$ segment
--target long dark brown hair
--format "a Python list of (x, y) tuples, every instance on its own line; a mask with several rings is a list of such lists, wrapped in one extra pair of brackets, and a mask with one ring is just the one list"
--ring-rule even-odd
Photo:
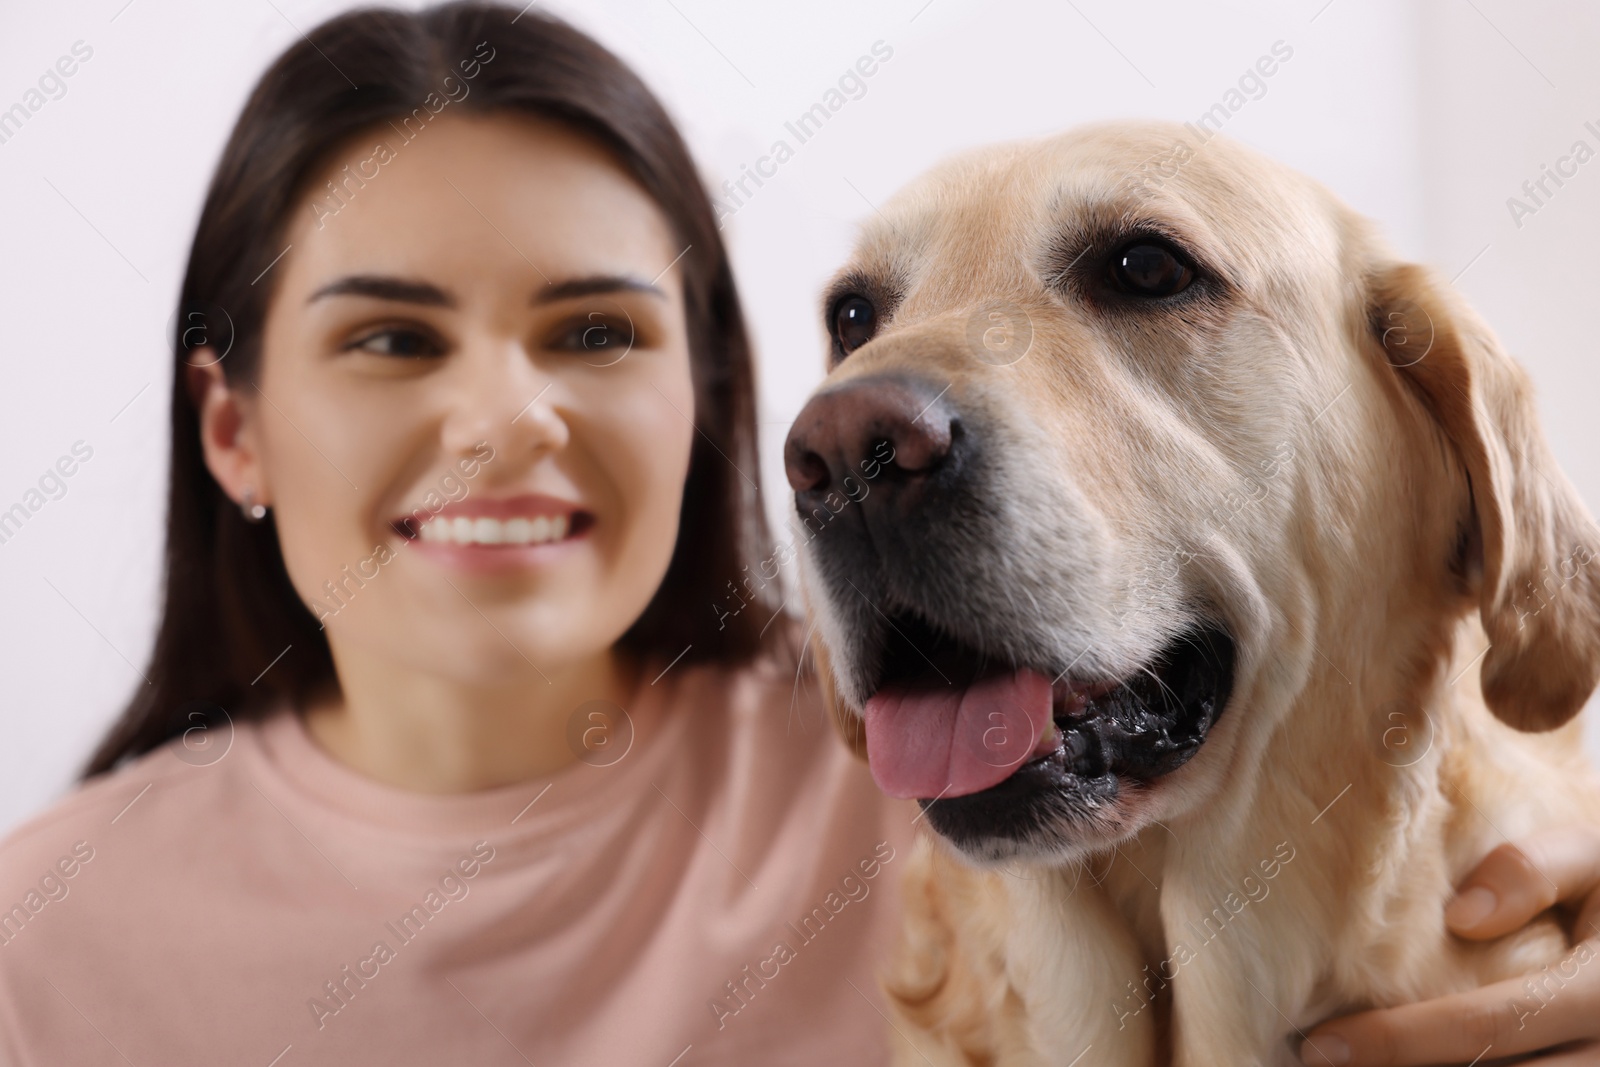
[(689, 645), (685, 660), (743, 661), (758, 653), (772, 606), (728, 615), (713, 606), (726, 584), (752, 564), (769, 542), (757, 492), (742, 472), (757, 471), (754, 388), (750, 346), (728, 260), (707, 195), (679, 133), (660, 104), (629, 67), (585, 34), (553, 18), (495, 4), (450, 3), (413, 13), (367, 8), (328, 20), (278, 58), (257, 84), (223, 151), (197, 224), (173, 329), (172, 450), (162, 617), (147, 678), (85, 766), (82, 779), (101, 774), (195, 726), (194, 715), (225, 711), (232, 721), (258, 718), (283, 698), (298, 702), (337, 683), (328, 643), (287, 576), (273, 520), (249, 524), (204, 465), (197, 409), (186, 388), (185, 363), (200, 344), (219, 352), (230, 387), (249, 385), (258, 371), (262, 327), (289, 216), (328, 154), (374, 126), (411, 117), (445, 82), (476, 69), (458, 109), (521, 113), (561, 122), (604, 145), (655, 201), (687, 250), (681, 262), (695, 395), (695, 434), (675, 550), (662, 586), (620, 643), (634, 653), (675, 655)]

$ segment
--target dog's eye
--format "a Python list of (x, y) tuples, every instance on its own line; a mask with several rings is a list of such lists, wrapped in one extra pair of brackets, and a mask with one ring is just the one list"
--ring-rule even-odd
[(1110, 268), (1111, 278), (1116, 287), (1127, 293), (1159, 297), (1175, 294), (1188, 286), (1194, 277), (1194, 269), (1173, 251), (1161, 245), (1139, 241), (1124, 248), (1113, 256)]
[(877, 330), (877, 313), (872, 303), (862, 296), (848, 296), (838, 303), (834, 312), (834, 333), (843, 352), (848, 354), (871, 339)]

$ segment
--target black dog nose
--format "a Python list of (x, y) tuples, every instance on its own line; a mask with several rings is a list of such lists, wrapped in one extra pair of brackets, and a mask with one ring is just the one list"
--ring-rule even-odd
[(825, 494), (853, 474), (858, 481), (876, 477), (882, 467), (891, 465), (904, 476), (932, 471), (949, 453), (956, 424), (950, 408), (941, 401), (949, 387), (902, 375), (881, 375), (855, 379), (813, 397), (801, 411), (789, 433), (783, 454), (789, 484), (801, 496)]

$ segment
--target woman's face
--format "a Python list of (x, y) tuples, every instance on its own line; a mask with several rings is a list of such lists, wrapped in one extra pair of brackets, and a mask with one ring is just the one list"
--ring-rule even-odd
[(271, 506), (289, 575), (302, 598), (322, 620), (337, 659), (356, 651), (429, 673), (486, 682), (550, 673), (606, 650), (645, 609), (663, 578), (673, 551), (693, 435), (694, 404), (677, 248), (662, 212), (603, 149), (559, 126), (524, 117), (439, 117), (408, 143), (385, 126), (339, 154), (293, 213), (264, 331), (260, 385), (241, 387), (241, 444), (258, 466), (241, 461), (237, 475)]

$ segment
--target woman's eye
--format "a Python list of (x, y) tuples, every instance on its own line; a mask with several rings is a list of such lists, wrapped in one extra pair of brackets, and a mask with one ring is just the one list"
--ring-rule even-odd
[(433, 357), (443, 354), (445, 348), (431, 335), (416, 330), (399, 328), (390, 328), (367, 334), (347, 347), (353, 349), (406, 359), (417, 359)]
[(860, 296), (848, 296), (835, 307), (833, 329), (843, 352), (847, 354), (869, 341), (875, 334), (878, 326), (876, 310), (870, 301)]
[(1194, 269), (1170, 249), (1157, 244), (1140, 242), (1129, 245), (1114, 255), (1110, 267), (1111, 279), (1117, 288), (1131, 294), (1160, 297), (1175, 294), (1188, 286), (1194, 278)]
[(596, 311), (567, 322), (559, 329), (549, 343), (552, 348), (615, 358), (628, 351), (634, 343), (635, 337), (632, 323)]

